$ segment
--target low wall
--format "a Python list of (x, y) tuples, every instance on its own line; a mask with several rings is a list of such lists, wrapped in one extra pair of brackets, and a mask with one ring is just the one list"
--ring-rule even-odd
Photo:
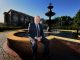
[[(29, 56), (25, 59), (30, 59), (32, 55), (32, 52), (30, 40), (27, 34), (28, 34), (27, 31), (28, 30), (19, 30), (17, 31), (9, 32), (7, 35), (7, 42), (9, 43), (7, 43), (9, 47), (15, 51), (15, 52), (19, 54), (19, 56), (23, 59), (27, 56)], [(39, 57), (43, 52), (43, 44), (39, 42), (37, 42), (38, 47), (38, 51)], [(52, 37), (47, 37), (50, 39)]]

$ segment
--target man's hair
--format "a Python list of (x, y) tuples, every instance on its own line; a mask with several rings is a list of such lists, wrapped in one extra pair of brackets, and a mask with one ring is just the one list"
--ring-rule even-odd
[(36, 16), (33, 18), (39, 17), (40, 19), (40, 16)]

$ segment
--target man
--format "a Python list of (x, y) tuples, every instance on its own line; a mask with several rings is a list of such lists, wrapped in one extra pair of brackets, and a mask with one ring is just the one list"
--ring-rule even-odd
[[(37, 41), (39, 41), (43, 43), (44, 45), (44, 55), (47, 57), (48, 56), (48, 43), (49, 45), (48, 41), (44, 36), (42, 25), (40, 23), (40, 16), (35, 16), (34, 19), (34, 23), (31, 23), (29, 26), (29, 36), (32, 46), (33, 56), (34, 60), (36, 60), (37, 56)], [(47, 55), (47, 56), (46, 56), (46, 55)]]

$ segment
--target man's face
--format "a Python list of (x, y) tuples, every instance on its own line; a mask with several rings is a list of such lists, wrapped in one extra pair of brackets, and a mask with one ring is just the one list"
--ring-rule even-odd
[(39, 24), (40, 22), (40, 17), (39, 16), (35, 16), (34, 21), (35, 24)]

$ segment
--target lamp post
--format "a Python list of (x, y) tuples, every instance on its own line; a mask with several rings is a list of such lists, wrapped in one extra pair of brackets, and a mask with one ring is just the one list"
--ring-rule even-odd
[(48, 7), (48, 12), (44, 14), (49, 17), (49, 21), (48, 24), (49, 28), (48, 31), (51, 31), (51, 17), (55, 15), (54, 11), (53, 13), (52, 10), (53, 7), (51, 2)]

